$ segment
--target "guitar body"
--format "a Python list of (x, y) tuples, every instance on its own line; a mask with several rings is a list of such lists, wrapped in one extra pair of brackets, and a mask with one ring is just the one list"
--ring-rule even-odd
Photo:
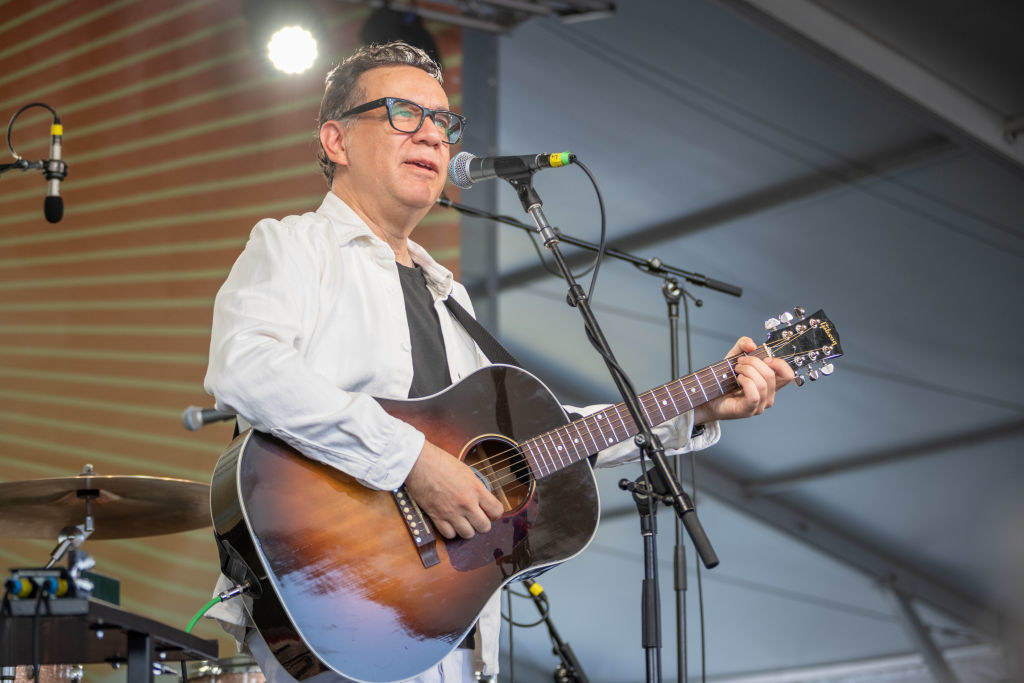
[(413, 676), (437, 663), (463, 640), (489, 599), (505, 584), (540, 572), (581, 552), (595, 534), (599, 515), (598, 493), (591, 467), (585, 459), (538, 479), (513, 449), (516, 444), (569, 422), (558, 401), (539, 380), (519, 368), (497, 365), (483, 368), (434, 397), (407, 401), (378, 399), (388, 413), (417, 427), (432, 442), (464, 460), (490, 483), (507, 510), (488, 533), (451, 541), (436, 536), (437, 563), (427, 567), (391, 492), (370, 490), (348, 475), (305, 457), (277, 439), (251, 430), (239, 436), (218, 461), (211, 488), (211, 506), (224, 572), (235, 581), (246, 579), (254, 586), (245, 597), (252, 620), (283, 667), (298, 681), (332, 672), (357, 681), (394, 681)]

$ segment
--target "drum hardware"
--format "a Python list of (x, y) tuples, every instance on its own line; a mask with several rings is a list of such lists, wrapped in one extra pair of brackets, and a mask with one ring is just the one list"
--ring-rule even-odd
[(0, 536), (27, 538), (59, 538), (51, 557), (58, 557), (90, 538), (97, 539), (131, 538), (175, 533), (210, 526), (209, 484), (182, 479), (137, 475), (97, 475), (92, 465), (86, 465), (78, 476), (0, 483)]
[[(0, 483), (0, 536), (58, 538), (45, 568), (15, 569), (5, 583), (6, 595), (0, 617), (0, 662), (7, 664), (40, 664), (40, 683), (66, 683), (80, 679), (81, 667), (70, 666), (66, 662), (128, 664), (128, 683), (152, 683), (153, 669), (133, 664), (153, 659), (178, 661), (217, 658), (217, 641), (204, 640), (165, 625), (125, 611), (112, 604), (119, 601), (119, 583), (114, 579), (90, 572), (96, 561), (80, 548), (87, 539), (129, 538), (174, 533), (209, 526), (209, 485), (182, 479), (136, 475), (97, 475), (92, 465), (86, 465), (78, 476)], [(3, 667), (1, 683), (22, 683), (31, 680), (32, 667)], [(37, 663), (28, 655), (38, 646), (42, 652)], [(66, 559), (66, 568), (55, 566)], [(38, 632), (32, 622), (43, 625)]]

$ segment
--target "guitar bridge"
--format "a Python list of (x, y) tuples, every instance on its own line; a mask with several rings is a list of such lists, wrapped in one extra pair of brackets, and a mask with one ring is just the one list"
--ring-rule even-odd
[(436, 548), (437, 538), (431, 526), (416, 503), (408, 494), (404, 486), (392, 491), (393, 498), (404, 521), (417, 550), (424, 567), (428, 568), (440, 563)]

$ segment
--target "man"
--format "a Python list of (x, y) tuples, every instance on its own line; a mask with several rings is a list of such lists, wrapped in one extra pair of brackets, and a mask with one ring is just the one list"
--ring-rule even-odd
[[(319, 119), (320, 161), (331, 190), (316, 213), (259, 222), (216, 299), (206, 389), (216, 397), (218, 409), (236, 412), (257, 429), (277, 436), (305, 455), (343, 471), (375, 490), (392, 490), (403, 484), (444, 538), (486, 533), (504, 508), (465, 464), (431, 443), (414, 427), (388, 415), (372, 397), (403, 398), (431, 395), (488, 363), (471, 337), (453, 317), (443, 301), (449, 296), (472, 311), (465, 289), (409, 237), (442, 192), (451, 146), (459, 141), (464, 120), (449, 111), (438, 65), (419, 49), (400, 43), (363, 48), (329, 73)], [(773, 403), (775, 390), (793, 376), (786, 363), (744, 357), (737, 366), (741, 390), (658, 427), (664, 441), (679, 452), (706, 447), (718, 439), (717, 420), (758, 415)], [(475, 671), (496, 674), (499, 623), (496, 596), (481, 617), (473, 649), (460, 647), (416, 681), (473, 681)], [(271, 682), (289, 680), (255, 629), (242, 630), (245, 621), (238, 606), (226, 602), (210, 612), (248, 646)], [(637, 455), (628, 442), (601, 452), (598, 465), (624, 461)], [(742, 338), (730, 353), (755, 350), (753, 341)], [(690, 439), (694, 423), (706, 425), (702, 435)]]

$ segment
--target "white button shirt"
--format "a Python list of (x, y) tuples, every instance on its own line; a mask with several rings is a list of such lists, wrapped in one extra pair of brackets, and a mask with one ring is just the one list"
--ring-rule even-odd
[[(386, 413), (372, 397), (407, 399), (413, 376), (410, 335), (395, 255), (340, 198), (329, 192), (316, 212), (259, 221), (216, 298), (206, 388), (215, 398), (217, 409), (238, 413), (256, 429), (275, 435), (306, 456), (336, 468), (374, 489), (391, 490), (402, 485), (426, 441), (422, 432)], [(443, 300), (450, 295), (472, 313), (467, 291), (419, 245), (409, 241), (410, 256), (423, 269), (437, 312), (453, 383), (489, 363), (470, 336), (450, 314)], [(690, 440), (692, 411), (662, 425), (657, 431), (672, 454), (707, 448), (719, 439), (718, 423), (708, 424), (703, 435)], [(496, 673), (499, 621), (495, 599), (479, 620), (484, 670)], [(634, 445), (629, 440), (599, 453), (598, 466), (617, 464), (638, 457)], [(218, 605), (207, 614), (229, 624), (244, 624), (245, 618), (238, 600)], [(605, 407), (565, 408), (586, 414)]]

